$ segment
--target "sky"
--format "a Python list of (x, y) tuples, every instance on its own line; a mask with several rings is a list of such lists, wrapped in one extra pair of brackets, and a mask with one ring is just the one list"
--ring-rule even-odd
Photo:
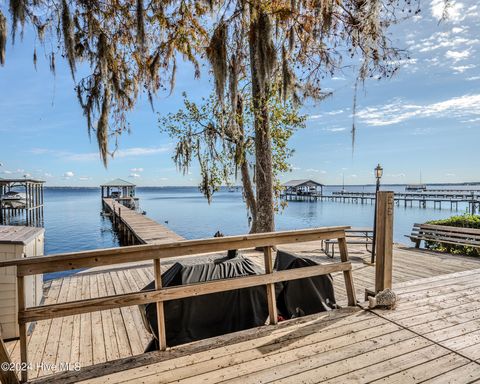
[[(480, 181), (480, 51), (480, 2), (473, 0), (452, 1), (448, 10), (448, 20), (442, 22), (443, 0), (421, 2), (423, 12), (395, 27), (392, 37), (395, 46), (407, 49), (411, 59), (403, 61), (400, 71), (392, 80), (371, 79), (359, 90), (357, 100), (356, 137), (354, 150), (351, 137), (353, 92), (355, 73), (350, 69), (337, 73), (323, 84), (324, 88), (333, 91), (332, 96), (323, 102), (306, 106), (301, 110), (307, 117), (307, 127), (295, 133), (290, 143), (295, 152), (291, 160), (292, 171), (281, 176), (282, 180), (310, 178), (326, 184), (356, 184), (374, 183), (374, 167), (379, 163), (384, 167), (383, 183), (419, 183), (431, 183)], [(23, 41), (7, 47), (5, 66), (0, 68), (0, 177), (7, 178), (29, 176), (45, 180), (48, 186), (95, 186), (117, 177), (132, 181), (141, 186), (197, 185), (200, 179), (198, 168), (194, 166), (186, 176), (177, 171), (171, 158), (175, 143), (158, 129), (158, 116), (177, 111), (181, 106), (181, 95), (185, 90), (193, 99), (208, 95), (213, 87), (207, 66), (203, 68), (200, 80), (194, 79), (192, 66), (183, 63), (179, 65), (175, 89), (171, 96), (160, 95), (154, 99), (155, 113), (151, 108), (145, 96), (141, 97), (134, 111), (128, 115), (132, 133), (121, 136), (117, 153), (105, 170), (99, 157), (95, 140), (88, 137), (85, 119), (75, 95), (73, 81), (65, 62), (58, 63), (55, 77), (50, 73), (47, 61), (40, 52), (36, 71), (33, 65), (33, 37), (27, 28)], [(5, 2), (0, 0), (0, 6), (5, 11)]]

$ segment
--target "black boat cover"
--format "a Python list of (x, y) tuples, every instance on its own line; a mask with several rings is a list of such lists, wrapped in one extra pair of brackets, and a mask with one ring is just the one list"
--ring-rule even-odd
[[(253, 287), (169, 301), (164, 303), (167, 345), (172, 346), (264, 325), (268, 317), (266, 291), (264, 286)], [(162, 287), (169, 287), (221, 279), (259, 274), (263, 272), (250, 260), (239, 256), (234, 258), (224, 258), (199, 264), (186, 264), (176, 263), (162, 275)], [(144, 318), (146, 328), (158, 339), (156, 305), (154, 303), (140, 306), (141, 312)], [(147, 347), (147, 351), (159, 349), (156, 340)], [(144, 290), (154, 289), (154, 281), (144, 288)]]
[[(253, 287), (164, 302), (167, 345), (173, 346), (264, 325), (268, 317), (268, 311), (266, 291), (264, 286)], [(280, 316), (286, 319), (330, 310), (336, 307), (331, 275), (294, 280), (276, 284), (277, 307)], [(162, 274), (162, 287), (170, 287), (214, 280), (253, 275), (264, 273), (252, 261), (242, 256), (233, 257), (237, 253), (233, 251), (225, 258), (210, 260), (203, 259), (201, 263), (189, 264), (176, 263)], [(146, 328), (155, 337), (145, 352), (158, 350), (158, 334), (156, 304), (139, 305)], [(306, 258), (301, 258), (283, 251), (278, 251), (275, 263), (275, 270), (284, 270), (315, 265), (318, 263)], [(142, 290), (154, 289), (153, 281)]]
[[(288, 281), (277, 284), (276, 288), (277, 296), (277, 308), (279, 313), (283, 318), (287, 319), (311, 314), (326, 311), (337, 308), (334, 293), (332, 275), (321, 275), (312, 277)], [(286, 252), (278, 250), (274, 266), (274, 269), (278, 271), (317, 265), (319, 264), (309, 258), (302, 258)]]

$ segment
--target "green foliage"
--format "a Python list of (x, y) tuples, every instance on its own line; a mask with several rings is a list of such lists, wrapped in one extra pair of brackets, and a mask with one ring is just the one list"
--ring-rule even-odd
[[(457, 227), (468, 228), (480, 229), (480, 215), (464, 214), (465, 215), (454, 216), (446, 219), (429, 221), (425, 224), (449, 226)], [(471, 247), (449, 244), (443, 244), (435, 242), (429, 241), (426, 243), (426, 247), (433, 250), (451, 253), (454, 254), (460, 254), (472, 256), (480, 256), (480, 249)]]
[[(210, 202), (214, 193), (218, 190), (221, 185), (231, 185), (238, 175), (238, 169), (245, 160), (252, 170), (254, 162), (254, 140), (255, 132), (254, 128), (253, 103), (248, 99), (250, 94), (247, 90), (241, 96), (246, 98), (245, 106), (240, 116), (238, 111), (232, 111), (229, 104), (220, 104), (214, 93), (207, 99), (203, 97), (200, 103), (191, 102), (184, 92), (184, 107), (176, 112), (159, 117), (160, 130), (166, 133), (177, 142), (173, 159), (179, 170), (186, 174), (195, 160), (199, 163), (202, 179), (199, 188)], [(291, 102), (284, 103), (279, 96), (275, 95), (269, 99), (269, 105), (271, 129), (273, 171), (275, 178), (275, 193), (278, 198), (281, 189), (278, 177), (281, 173), (290, 171), (288, 160), (292, 155), (294, 151), (288, 147), (288, 141), (296, 130), (305, 127), (305, 116), (300, 115), (297, 108)]]

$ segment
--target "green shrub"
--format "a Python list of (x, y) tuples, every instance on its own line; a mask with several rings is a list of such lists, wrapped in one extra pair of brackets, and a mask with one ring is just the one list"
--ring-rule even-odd
[[(465, 214), (460, 216), (453, 216), (449, 218), (440, 220), (436, 220), (428, 221), (426, 224), (440, 225), (457, 227), (470, 228), (480, 229), (480, 215)], [(440, 243), (431, 241), (427, 241), (425, 246), (429, 249), (456, 254), (460, 254), (472, 256), (480, 256), (480, 249), (472, 247), (449, 244)]]

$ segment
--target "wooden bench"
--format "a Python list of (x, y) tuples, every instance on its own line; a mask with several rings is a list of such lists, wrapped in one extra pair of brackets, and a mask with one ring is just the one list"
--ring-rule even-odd
[[(368, 248), (368, 246), (373, 244), (373, 228), (351, 228), (345, 230), (345, 237), (348, 245), (365, 245), (365, 249), (369, 252), (372, 252)], [(335, 245), (339, 243), (337, 239), (330, 239), (325, 241), (322, 248), (327, 256), (334, 259), (335, 249)]]
[(480, 229), (457, 227), (428, 224), (419, 224), (417, 223), (413, 225), (412, 232), (410, 235), (404, 235), (412, 240), (411, 241), (415, 243), (415, 247), (419, 248), (422, 240), (446, 244), (474, 247), (475, 248), (480, 248)]

